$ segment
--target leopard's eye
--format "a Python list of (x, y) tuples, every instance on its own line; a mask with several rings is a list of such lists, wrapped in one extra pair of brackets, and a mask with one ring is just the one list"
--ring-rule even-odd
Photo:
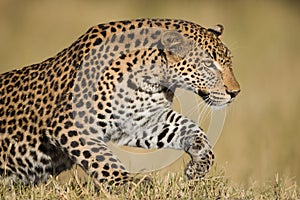
[(203, 64), (207, 67), (214, 67), (213, 62), (210, 60), (206, 60), (202, 62), (204, 63)]

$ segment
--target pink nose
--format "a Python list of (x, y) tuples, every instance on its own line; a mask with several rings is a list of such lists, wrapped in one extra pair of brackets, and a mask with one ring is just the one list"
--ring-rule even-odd
[(227, 94), (229, 94), (231, 97), (232, 98), (236, 97), (239, 93), (241, 91), (239, 90), (226, 90)]

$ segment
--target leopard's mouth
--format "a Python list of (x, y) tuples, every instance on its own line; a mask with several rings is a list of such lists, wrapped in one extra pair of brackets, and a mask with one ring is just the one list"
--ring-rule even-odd
[(199, 91), (198, 94), (203, 100), (207, 105), (215, 109), (220, 109), (225, 107), (229, 104), (235, 99), (231, 97), (230, 96), (225, 94), (221, 92), (211, 92)]
[(198, 90), (197, 94), (201, 97), (202, 97), (203, 101), (205, 97), (206, 99), (209, 95), (209, 92), (201, 90)]

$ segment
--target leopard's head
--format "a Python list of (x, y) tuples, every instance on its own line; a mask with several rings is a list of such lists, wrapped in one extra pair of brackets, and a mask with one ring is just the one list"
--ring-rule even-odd
[(201, 96), (206, 103), (213, 107), (219, 108), (231, 103), (240, 91), (240, 87), (233, 73), (232, 67), (231, 54), (229, 49), (222, 43), (220, 39), (223, 29), (222, 25), (218, 25), (213, 29), (207, 29), (200, 27), (193, 29), (192, 34), (190, 34), (191, 30), (177, 31), (167, 31), (162, 34), (161, 42), (167, 52), (166, 57), (169, 63), (169, 74), (168, 81), (171, 82), (170, 85), (187, 89)]

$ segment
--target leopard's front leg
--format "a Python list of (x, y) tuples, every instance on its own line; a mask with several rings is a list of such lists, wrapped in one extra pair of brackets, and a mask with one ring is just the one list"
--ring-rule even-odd
[(170, 109), (162, 110), (158, 114), (152, 116), (162, 116), (157, 120), (149, 120), (155, 123), (153, 123), (144, 129), (144, 134), (139, 133), (135, 135), (135, 137), (120, 144), (131, 146), (136, 146), (146, 148), (165, 148), (178, 149), (183, 150), (191, 156), (191, 160), (188, 164), (185, 172), (189, 180), (191, 179), (196, 180), (204, 176), (208, 172), (214, 161), (214, 156), (211, 147), (207, 138), (205, 134), (201, 128), (196, 123), (184, 116)]
[(214, 155), (212, 151), (208, 141), (207, 142), (207, 138), (202, 131), (199, 131), (199, 134), (191, 138), (191, 143), (190, 147), (187, 143), (187, 146), (189, 146), (185, 151), (191, 156), (191, 160), (188, 164), (186, 168), (185, 173), (188, 179), (191, 180), (197, 180), (201, 178), (206, 174), (208, 173), (210, 168), (213, 164), (214, 160)]

